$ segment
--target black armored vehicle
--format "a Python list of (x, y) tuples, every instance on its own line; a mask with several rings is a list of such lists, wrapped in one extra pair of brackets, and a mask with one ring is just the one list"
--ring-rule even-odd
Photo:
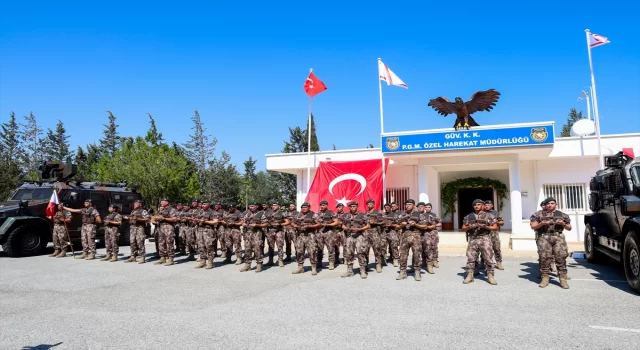
[(589, 206), (593, 213), (585, 215), (585, 227), (584, 240), (586, 257), (589, 262), (596, 263), (602, 260), (605, 256), (621, 263), (624, 269), (627, 281), (633, 290), (640, 294), (640, 157), (635, 158), (627, 152), (620, 152), (615, 155), (604, 157), (605, 169), (597, 171), (596, 175), (591, 179), (590, 186)]
[[(108, 208), (110, 204), (118, 204), (123, 215), (129, 214), (133, 208), (134, 201), (143, 197), (134, 189), (128, 188), (126, 183), (105, 183), (76, 181), (72, 179), (77, 171), (77, 165), (69, 163), (43, 162), (39, 168), (37, 181), (27, 181), (12, 192), (5, 202), (0, 202), (0, 243), (5, 253), (12, 257), (16, 257), (41, 254), (45, 252), (47, 244), (52, 241), (52, 231), (53, 223), (47, 219), (45, 212), (54, 190), (56, 190), (60, 202), (65, 203), (68, 208), (83, 208), (85, 199), (91, 199), (94, 206), (103, 218), (108, 214)], [(81, 228), (82, 224), (80, 215), (73, 215), (72, 222), (67, 225), (70, 237), (75, 247), (80, 247)], [(97, 226), (96, 239), (104, 239), (104, 229), (101, 224)], [(129, 234), (120, 234), (120, 245), (129, 245)], [(128, 232), (128, 222), (124, 221), (121, 228), (122, 233)]]

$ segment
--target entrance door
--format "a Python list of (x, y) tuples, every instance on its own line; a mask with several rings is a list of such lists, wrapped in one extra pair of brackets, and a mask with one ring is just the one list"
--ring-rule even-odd
[(493, 188), (466, 188), (468, 189), (463, 189), (458, 192), (458, 203), (457, 207), (458, 219), (459, 226), (457, 227), (462, 227), (463, 218), (474, 211), (472, 204), (475, 199), (488, 200), (494, 200), (493, 195)]

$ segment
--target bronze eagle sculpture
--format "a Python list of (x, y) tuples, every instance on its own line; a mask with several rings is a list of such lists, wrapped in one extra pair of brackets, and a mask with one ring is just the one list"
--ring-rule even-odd
[(462, 128), (466, 128), (468, 131), (470, 126), (480, 126), (471, 116), (471, 114), (481, 111), (490, 111), (499, 99), (500, 93), (494, 89), (490, 89), (485, 91), (478, 91), (474, 93), (469, 101), (464, 102), (462, 98), (458, 97), (455, 98), (455, 102), (450, 102), (448, 98), (442, 96), (429, 101), (428, 106), (430, 106), (440, 114), (446, 117), (448, 114), (456, 114), (457, 116), (454, 126), (455, 130)]

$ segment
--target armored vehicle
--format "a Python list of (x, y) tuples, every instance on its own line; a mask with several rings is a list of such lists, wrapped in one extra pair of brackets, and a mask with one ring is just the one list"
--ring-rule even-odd
[(632, 152), (626, 151), (604, 158), (605, 170), (599, 170), (590, 182), (590, 188), (589, 205), (592, 213), (585, 216), (585, 231), (584, 235), (585, 255), (589, 262), (596, 263), (607, 257), (622, 263), (627, 281), (633, 290), (640, 294), (640, 156), (634, 159)]
[[(70, 208), (83, 208), (85, 199), (91, 199), (94, 207), (98, 210), (103, 219), (108, 213), (108, 208), (111, 203), (118, 204), (124, 216), (131, 212), (135, 200), (142, 199), (140, 194), (134, 189), (128, 188), (126, 183), (106, 183), (75, 181), (71, 178), (77, 173), (77, 165), (69, 163), (43, 162), (38, 169), (38, 181), (28, 181), (12, 192), (6, 201), (0, 203), (0, 243), (5, 253), (12, 257), (16, 257), (41, 254), (45, 252), (47, 244), (52, 241), (52, 231), (53, 223), (47, 219), (45, 212), (54, 190), (58, 191), (57, 194), (60, 201)], [(72, 222), (67, 225), (69, 233), (75, 249), (80, 249), (81, 228), (82, 224), (80, 215), (73, 215)], [(97, 226), (96, 239), (104, 239), (104, 229), (101, 224)], [(120, 245), (129, 245), (129, 234), (120, 234)], [(128, 233), (128, 222), (123, 222), (120, 233)]]

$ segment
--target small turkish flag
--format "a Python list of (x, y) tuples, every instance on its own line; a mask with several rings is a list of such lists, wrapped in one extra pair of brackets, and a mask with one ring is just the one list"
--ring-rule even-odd
[(52, 216), (56, 213), (57, 209), (57, 205), (59, 204), (59, 199), (58, 201), (57, 193), (54, 188), (54, 190), (46, 209), (46, 216)]
[[(329, 203), (329, 208), (333, 210), (338, 203), (344, 204), (346, 212), (350, 202), (355, 201), (359, 203), (358, 210), (362, 212), (367, 210), (366, 201), (372, 198), (375, 202), (375, 207), (380, 210), (383, 192), (382, 171), (382, 163), (381, 159), (373, 160), (326, 162), (321, 162), (306, 197), (306, 202), (311, 203), (311, 210), (318, 212), (320, 201), (325, 200)], [(388, 159), (385, 159), (385, 171), (388, 165)]]
[(322, 81), (317, 78), (313, 72), (310, 72), (310, 73), (304, 84), (304, 89), (307, 94), (311, 97), (313, 97), (318, 94), (328, 89), (327, 88), (326, 86)]

